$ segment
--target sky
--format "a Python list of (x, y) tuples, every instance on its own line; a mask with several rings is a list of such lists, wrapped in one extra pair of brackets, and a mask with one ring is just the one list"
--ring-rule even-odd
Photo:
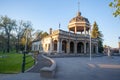
[[(6, 15), (11, 18), (19, 21), (22, 20), (27, 21), (31, 21), (32, 25), (35, 30), (41, 30), (49, 32), (49, 28), (53, 28), (51, 29), (56, 30), (59, 28), (59, 23), (61, 24), (60, 28), (66, 31), (68, 31), (68, 27), (67, 27), (70, 20), (74, 17), (75, 17), (78, 11), (78, 0), (0, 0), (0, 16), (2, 16)], [(95, 20), (96, 21), (98, 25), (99, 29), (102, 33), (104, 35), (103, 39), (104, 39), (103, 43), (104, 45), (108, 45), (114, 48), (117, 48), (118, 46), (118, 38), (120, 35), (120, 17), (115, 18), (114, 16), (113, 18), (112, 12), (115, 10), (109, 7), (109, 3), (114, 0), (79, 0), (80, 2), (80, 11), (82, 14), (82, 16), (88, 18), (89, 21), (92, 26)]]

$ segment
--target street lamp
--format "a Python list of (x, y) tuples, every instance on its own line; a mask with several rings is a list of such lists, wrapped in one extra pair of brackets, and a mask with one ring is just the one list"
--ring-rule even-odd
[(90, 62), (91, 60), (91, 27), (93, 26), (90, 26)]
[(26, 63), (25, 59), (26, 61), (25, 57), (26, 59), (27, 48), (27, 44), (28, 40), (27, 42), (28, 34), (28, 29), (26, 27), (26, 32), (24, 34), (26, 38), (25, 47), (25, 51), (23, 53), (23, 58), (22, 69), (22, 73), (24, 73), (25, 69), (25, 61)]
[(26, 39), (25, 46), (25, 53), (27, 50), (27, 45), (28, 33), (28, 29), (26, 29), (26, 34), (25, 35)]

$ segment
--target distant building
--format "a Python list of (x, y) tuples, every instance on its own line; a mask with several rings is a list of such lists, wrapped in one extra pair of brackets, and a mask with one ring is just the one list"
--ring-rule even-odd
[[(38, 47), (38, 45), (41, 45), (43, 49), (44, 52), (49, 53), (53, 53), (60, 54), (58, 53), (73, 54), (86, 54), (90, 53), (90, 27), (91, 27), (89, 22), (87, 18), (83, 17), (79, 11), (76, 16), (69, 21), (68, 26), (68, 30), (70, 31), (65, 31), (61, 29), (56, 30), (52, 30), (52, 28), (50, 28), (50, 33), (47, 37), (43, 38), (39, 43), (39, 41), (36, 43), (32, 42), (34, 43), (31, 45), (35, 46), (36, 44), (36, 47), (33, 47), (37, 49), (36, 50), (40, 49)], [(91, 39), (91, 52), (94, 53), (98, 53), (98, 39)]]
[(42, 53), (43, 50), (41, 42), (41, 39), (37, 38), (39, 39), (35, 39), (32, 43), (32, 51), (41, 51)]
[(104, 53), (106, 55), (108, 55), (109, 50), (111, 54), (111, 55), (115, 55), (119, 54), (119, 48), (114, 48), (107, 46), (105, 47), (104, 48), (103, 54)]

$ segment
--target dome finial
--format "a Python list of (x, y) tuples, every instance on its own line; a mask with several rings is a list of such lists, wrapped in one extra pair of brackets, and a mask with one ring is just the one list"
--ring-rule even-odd
[(77, 16), (81, 16), (80, 7), (80, 1), (78, 0), (78, 11)]
[(77, 16), (81, 16), (81, 12), (79, 12), (78, 11)]
[(78, 0), (78, 12), (80, 12), (80, 1)]

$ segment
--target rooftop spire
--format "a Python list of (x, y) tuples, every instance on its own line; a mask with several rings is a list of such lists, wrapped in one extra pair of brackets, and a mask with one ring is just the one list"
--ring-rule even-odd
[(78, 0), (78, 12), (80, 12), (80, 1)]
[(77, 16), (80, 16), (81, 15), (80, 8), (80, 1), (78, 0), (78, 9)]

